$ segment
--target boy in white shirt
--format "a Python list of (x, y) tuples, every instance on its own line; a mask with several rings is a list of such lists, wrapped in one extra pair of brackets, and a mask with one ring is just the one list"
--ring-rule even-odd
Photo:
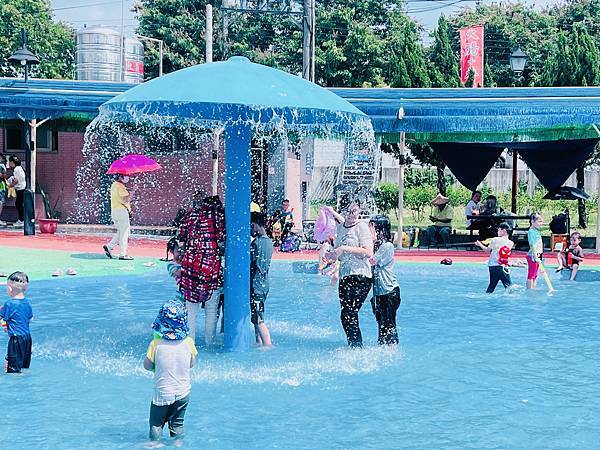
[(508, 268), (508, 256), (514, 244), (508, 237), (510, 226), (504, 222), (498, 226), (497, 237), (491, 239), (490, 243), (486, 247), (481, 241), (476, 241), (476, 245), (486, 251), (491, 252), (488, 261), (488, 265), (490, 280), (486, 293), (493, 293), (499, 281), (507, 288), (512, 284)]
[(184, 303), (179, 300), (171, 300), (163, 305), (152, 327), (157, 337), (149, 345), (143, 365), (146, 370), (154, 371), (154, 392), (150, 410), (149, 426), (150, 424), (149, 438), (153, 441), (160, 441), (164, 425), (168, 423), (171, 438), (182, 438), (184, 430), (183, 424), (191, 390), (190, 369), (194, 365), (197, 352), (193, 340), (188, 336), (187, 311)]

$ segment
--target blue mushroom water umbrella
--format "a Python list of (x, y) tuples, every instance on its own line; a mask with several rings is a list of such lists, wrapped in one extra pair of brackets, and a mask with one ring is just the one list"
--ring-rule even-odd
[(368, 117), (349, 103), (331, 92), (305, 80), (279, 70), (253, 63), (243, 57), (232, 57), (228, 61), (199, 65), (180, 70), (135, 87), (100, 106), (101, 115), (108, 115), (112, 121), (157, 124), (164, 126), (174, 126), (189, 123), (205, 124), (225, 127), (225, 202), (227, 235), (225, 257), (225, 350), (243, 350), (249, 347), (250, 338), (249, 329), (250, 262), (249, 257), (250, 231), (250, 148), (253, 131), (285, 127), (336, 134), (346, 134), (368, 123)]

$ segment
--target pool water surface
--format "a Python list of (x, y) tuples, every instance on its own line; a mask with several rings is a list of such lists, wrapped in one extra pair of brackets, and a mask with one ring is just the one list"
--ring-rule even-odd
[[(600, 282), (572, 283), (552, 275), (558, 293), (548, 297), (542, 279), (535, 293), (518, 286), (511, 294), (499, 287), (494, 295), (484, 294), (488, 279), (485, 264), (396, 264), (403, 299), (398, 314), (400, 345), (396, 351), (376, 346), (376, 325), (368, 303), (363, 306), (360, 317), (365, 347), (361, 350), (347, 350), (340, 322), (336, 288), (320, 275), (294, 273), (291, 262), (274, 262), (271, 271), (271, 291), (266, 306), (266, 319), (276, 347), (272, 350), (230, 354), (200, 346), (196, 367), (192, 368), (192, 392), (185, 422), (184, 448), (238, 449), (281, 448), (313, 449), (328, 448), (594, 448), (600, 439), (600, 354), (600, 304), (597, 297)], [(142, 368), (142, 360), (152, 336), (150, 326), (161, 304), (172, 296), (175, 286), (162, 266), (151, 273), (139, 276), (57, 279), (33, 282), (29, 291), (35, 315), (31, 326), (34, 345), (32, 367), (24, 376), (1, 374), (4, 410), (0, 448), (107, 448), (141, 448), (146, 444), (148, 414), (152, 390), (152, 376)], [(513, 282), (525, 285), (525, 269), (512, 269)], [(5, 352), (7, 336), (0, 336), (0, 351)]]

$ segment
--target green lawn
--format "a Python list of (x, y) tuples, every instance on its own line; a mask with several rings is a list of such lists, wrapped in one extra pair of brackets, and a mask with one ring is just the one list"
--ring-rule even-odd
[(103, 254), (71, 252), (56, 250), (45, 250), (3, 247), (5, 256), (0, 262), (0, 272), (7, 275), (18, 270), (27, 272), (31, 280), (52, 279), (52, 272), (58, 269), (64, 273), (61, 277), (69, 277), (64, 274), (68, 268), (75, 268), (78, 277), (87, 276), (111, 276), (129, 274), (139, 274), (151, 270), (155, 270), (156, 266), (150, 267), (143, 265), (152, 262), (159, 264), (155, 258), (137, 258), (132, 261), (121, 261), (117, 259), (108, 259)]

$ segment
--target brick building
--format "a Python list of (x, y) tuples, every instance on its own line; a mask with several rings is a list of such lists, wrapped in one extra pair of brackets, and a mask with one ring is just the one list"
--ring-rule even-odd
[[(36, 184), (48, 194), (52, 207), (61, 212), (61, 221), (69, 223), (108, 223), (110, 219), (108, 198), (87, 195), (103, 183), (105, 188), (110, 179), (103, 175), (100, 166), (97, 171), (80, 173), (86, 159), (83, 152), (85, 127), (97, 116), (100, 104), (134, 86), (127, 84), (104, 82), (43, 80), (29, 80), (28, 84), (20, 80), (0, 78), (0, 151), (6, 155), (16, 155), (24, 162), (24, 122), (20, 117), (27, 119), (49, 120), (37, 128), (37, 153)], [(166, 225), (171, 223), (179, 207), (188, 203), (196, 189), (211, 192), (213, 164), (212, 155), (213, 141), (207, 140), (193, 148), (174, 139), (167, 143), (152, 143), (134, 139), (123, 153), (136, 152), (149, 154), (163, 166), (163, 170), (140, 176), (136, 182), (139, 188), (133, 201), (132, 223), (138, 225)], [(302, 223), (302, 205), (300, 177), (301, 167), (300, 155), (287, 151), (287, 143), (281, 142), (269, 149), (253, 148), (253, 188), (255, 199), (270, 211), (275, 209), (286, 195), (290, 197), (298, 223)], [(11, 222), (17, 219), (13, 200), (8, 200), (0, 219)], [(224, 179), (222, 139), (219, 148), (219, 179)], [(39, 198), (36, 202), (37, 215), (43, 214), (43, 205)], [(219, 182), (219, 193), (223, 194), (223, 186)]]

